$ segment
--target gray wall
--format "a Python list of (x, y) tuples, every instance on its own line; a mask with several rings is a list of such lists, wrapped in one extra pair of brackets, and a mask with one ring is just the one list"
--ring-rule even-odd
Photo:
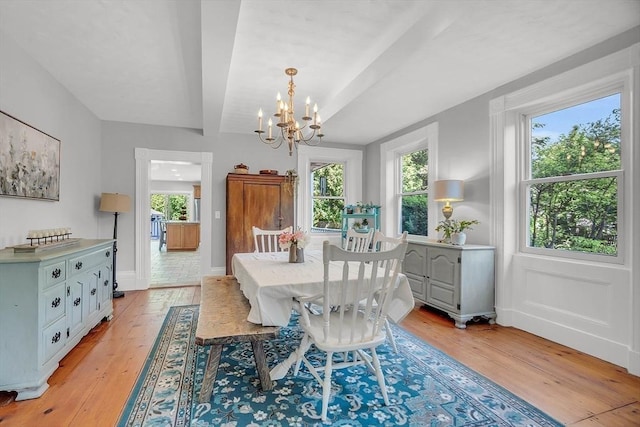
[(640, 42), (640, 26), (635, 28), (595, 46), (478, 97), (433, 116), (371, 144), (366, 147), (366, 173), (365, 200), (379, 200), (380, 190), (380, 144), (391, 140), (434, 122), (438, 122), (439, 127), (438, 148), (438, 179), (461, 179), (465, 181), (465, 201), (453, 203), (456, 218), (472, 218), (480, 220), (480, 224), (467, 234), (467, 243), (486, 244), (490, 243), (489, 230), (490, 162), (491, 158), (490, 135), (489, 104), (491, 99), (531, 85)]
[(60, 199), (56, 202), (18, 198), (0, 197), (0, 248), (26, 243), (27, 230), (66, 227), (71, 227), (73, 237), (94, 238), (98, 235), (98, 218), (105, 215), (97, 212), (102, 185), (101, 168), (101, 122), (92, 113), (9, 38), (0, 33), (0, 110), (56, 138), (61, 140), (60, 177)]

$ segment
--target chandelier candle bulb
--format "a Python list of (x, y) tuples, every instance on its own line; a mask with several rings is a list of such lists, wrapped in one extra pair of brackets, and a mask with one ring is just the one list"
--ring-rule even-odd
[[(288, 100), (283, 100), (279, 91), (277, 96), (275, 117), (279, 117), (279, 120), (275, 121), (276, 125), (279, 129), (275, 138), (273, 137), (272, 128), (273, 121), (269, 118), (268, 137), (264, 138), (262, 135), (264, 132), (262, 126), (262, 111), (259, 115), (259, 123), (258, 130), (255, 131), (262, 142), (271, 146), (272, 148), (277, 149), (286, 141), (289, 149), (289, 155), (292, 156), (292, 151), (301, 143), (312, 146), (321, 143), (323, 135), (320, 131), (320, 121), (317, 114), (318, 108), (317, 103), (314, 104), (313, 119), (310, 114), (311, 97), (307, 96), (305, 102), (304, 116), (302, 118), (304, 121), (302, 126), (296, 119), (294, 102), (295, 88), (293, 78), (297, 73), (297, 69), (293, 68), (287, 68), (284, 73), (289, 76), (288, 89)], [(307, 128), (312, 130), (305, 138), (304, 129)], [(309, 124), (304, 123), (314, 120)]]

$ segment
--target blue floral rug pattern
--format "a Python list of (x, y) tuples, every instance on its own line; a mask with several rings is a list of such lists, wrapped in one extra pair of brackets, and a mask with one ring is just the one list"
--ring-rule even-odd
[[(272, 391), (263, 392), (256, 374), (251, 347), (248, 342), (224, 347), (210, 403), (199, 404), (197, 400), (209, 350), (195, 345), (195, 332), (199, 308), (195, 306), (172, 307), (122, 414), (119, 426), (196, 426), (318, 426), (325, 425), (372, 426), (522, 426), (530, 427), (557, 426), (561, 424), (509, 392), (398, 327), (392, 325), (399, 351), (397, 355), (386, 345), (379, 347), (378, 352), (384, 371), (391, 405), (385, 407), (375, 376), (363, 366), (334, 371), (332, 396), (329, 405), (328, 420), (324, 425), (320, 419), (322, 389), (303, 367), (297, 377), (290, 375), (276, 382)], [(288, 328), (282, 328), (278, 339), (264, 342), (269, 366), (273, 366), (286, 358), (297, 346), (302, 336), (295, 316)], [(318, 352), (308, 359), (323, 364), (323, 353)]]

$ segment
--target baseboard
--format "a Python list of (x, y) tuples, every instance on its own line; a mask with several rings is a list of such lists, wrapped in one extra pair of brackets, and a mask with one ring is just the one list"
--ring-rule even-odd
[[(123, 291), (145, 290), (149, 288), (149, 279), (143, 279), (137, 281), (135, 271), (125, 271), (123, 272), (119, 271), (117, 275), (118, 290)], [(226, 267), (212, 267), (206, 275), (217, 276), (226, 274)]]
[[(513, 321), (511, 326), (577, 350), (601, 359), (625, 368), (631, 373), (632, 371), (632, 360), (633, 354), (630, 348), (626, 344), (612, 341), (605, 338), (593, 335), (567, 326), (525, 313), (517, 311), (512, 311)], [(636, 371), (638, 366), (638, 356), (636, 356)]]
[(634, 351), (629, 351), (629, 365), (627, 369), (629, 373), (636, 376), (640, 376), (640, 352)]

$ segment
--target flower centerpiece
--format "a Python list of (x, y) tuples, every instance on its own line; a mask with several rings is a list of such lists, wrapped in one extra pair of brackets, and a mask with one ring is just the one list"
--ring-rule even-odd
[(310, 236), (299, 228), (293, 232), (282, 232), (278, 238), (280, 249), (289, 251), (289, 262), (294, 263), (300, 263), (304, 262), (304, 247), (306, 247), (310, 241)]
[(457, 245), (464, 245), (466, 238), (466, 234), (463, 230), (472, 229), (471, 225), (476, 225), (480, 222), (476, 220), (454, 220), (449, 219), (441, 221), (435, 229), (436, 231), (444, 233), (444, 241)]

